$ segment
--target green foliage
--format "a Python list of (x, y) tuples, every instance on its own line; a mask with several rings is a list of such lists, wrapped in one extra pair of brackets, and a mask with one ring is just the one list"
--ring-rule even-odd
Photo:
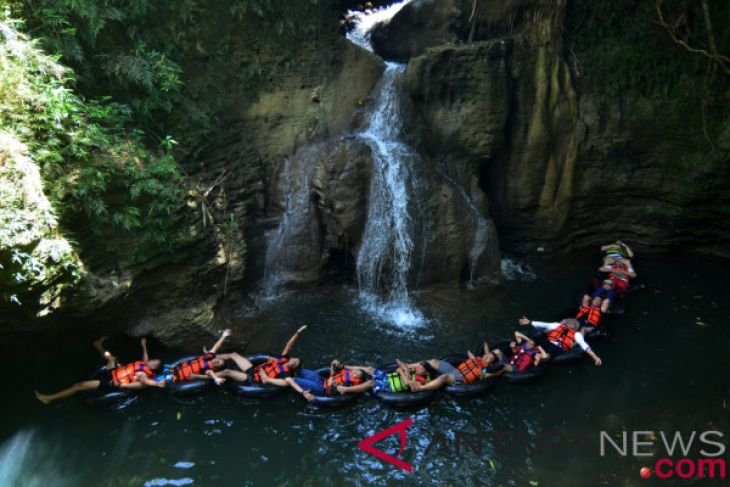
[(176, 230), (178, 222), (174, 216), (185, 205), (182, 179), (177, 164), (169, 149), (177, 143), (169, 137), (163, 140), (161, 149), (150, 153), (142, 143), (144, 135), (142, 131), (126, 129), (132, 112), (128, 107), (113, 102), (107, 97), (94, 100), (84, 100), (75, 94), (73, 73), (36, 48), (36, 44), (12, 28), (19, 23), (6, 16), (0, 24), (5, 35), (0, 46), (0, 66), (4, 75), (0, 82), (0, 129), (12, 134), (28, 147), (29, 156), (41, 169), (46, 193), (60, 210), (62, 221), (86, 222), (91, 230), (102, 239), (109, 249), (114, 249), (117, 238), (108, 238), (120, 230), (131, 232), (143, 243), (136, 251), (137, 255), (158, 252), (160, 247), (170, 249), (186, 238)]
[[(706, 58), (688, 52), (673, 42), (663, 27), (659, 25), (654, 0), (613, 0), (609, 1), (576, 1), (568, 17), (566, 32), (567, 45), (573, 66), (579, 79), (584, 78), (588, 84), (601, 86), (612, 99), (629, 89), (645, 95), (657, 94), (674, 98), (682, 97), (695, 88), (692, 84), (695, 77), (704, 75), (707, 62)], [(730, 38), (723, 24), (730, 15), (730, 3), (719, 0), (709, 2), (717, 25), (715, 30), (725, 33), (718, 40), (719, 49), (730, 48)], [(701, 15), (692, 15), (688, 20), (687, 31), (693, 43), (700, 47), (706, 47), (706, 29)], [(675, 12), (686, 4), (682, 0), (664, 1), (663, 8), (666, 12)]]

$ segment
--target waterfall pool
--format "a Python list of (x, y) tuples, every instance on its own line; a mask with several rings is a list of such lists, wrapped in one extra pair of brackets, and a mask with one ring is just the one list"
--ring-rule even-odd
[[(91, 408), (72, 398), (45, 407), (33, 398), (33, 388), (51, 392), (75, 382), (99, 362), (91, 345), (94, 333), (73, 327), (41, 333), (7, 334), (2, 341), (2, 355), (8, 364), (0, 425), (0, 486), (312, 485), (486, 485), (495, 486), (676, 485), (672, 480), (642, 479), (638, 473), (643, 466), (652, 467), (661, 454), (659, 442), (640, 448), (656, 457), (621, 456), (613, 446), (600, 454), (600, 435), (603, 430), (617, 442), (624, 432), (723, 432), (725, 445), (730, 434), (728, 360), (723, 346), (730, 340), (730, 305), (725, 297), (728, 263), (677, 256), (636, 259), (637, 270), (648, 288), (629, 297), (625, 315), (611, 318), (611, 339), (594, 347), (605, 363), (597, 368), (588, 360), (570, 367), (551, 366), (544, 380), (526, 387), (500, 382), (487, 397), (460, 401), (443, 395), (427, 408), (411, 411), (392, 410), (368, 397), (341, 411), (317, 411), (292, 392), (266, 401), (244, 400), (220, 390), (192, 399), (173, 399), (155, 390), (145, 391), (133, 404), (120, 411)], [(398, 357), (408, 360), (435, 357), (473, 347), (485, 337), (495, 342), (508, 336), (523, 313), (534, 319), (555, 320), (574, 304), (583, 283), (591, 274), (592, 260), (587, 257), (533, 264), (535, 279), (505, 281), (503, 287), (471, 291), (450, 289), (416, 293), (415, 300), (429, 321), (424, 328), (408, 334), (376, 324), (357, 304), (357, 289), (337, 286), (290, 294), (265, 311), (255, 329), (234, 331), (231, 350), (242, 340), (249, 342), (246, 352), (278, 351), (299, 323), (310, 324), (294, 349), (310, 368), (337, 357), (346, 362), (377, 364)], [(412, 474), (379, 460), (357, 448), (362, 439), (412, 417), (401, 459), (414, 467)], [(124, 360), (136, 359), (139, 349), (136, 340), (113, 336), (108, 345)], [(152, 353), (170, 361), (183, 352), (151, 344)], [(397, 434), (375, 445), (392, 455), (398, 451)], [(697, 458), (701, 445), (697, 437), (688, 457)]]

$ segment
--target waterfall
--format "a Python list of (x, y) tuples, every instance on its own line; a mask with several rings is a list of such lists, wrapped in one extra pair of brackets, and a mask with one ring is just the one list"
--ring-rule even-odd
[(285, 160), (282, 173), (284, 177), (282, 193), (285, 197), (283, 215), (277, 228), (269, 238), (265, 261), (265, 273), (263, 285), (264, 298), (276, 297), (285, 283), (306, 281), (308, 277), (301, 269), (301, 260), (312, 252), (300, 252), (298, 247), (309, 248), (319, 248), (311, 242), (317, 240), (314, 209), (310, 199), (310, 189), (312, 176), (316, 165), (316, 160), (308, 154), (303, 154), (296, 160), (290, 157)]
[[(372, 150), (374, 166), (370, 192), (367, 221), (357, 259), (357, 276), (360, 289), (360, 300), (368, 311), (401, 328), (407, 328), (419, 325), (424, 321), (422, 314), (412, 305), (408, 290), (408, 282), (414, 245), (412, 237), (413, 229), (409, 208), (414, 190), (413, 162), (418, 159), (415, 151), (400, 140), (402, 129), (399, 89), (405, 70), (405, 65), (387, 61), (385, 71), (378, 87), (378, 95), (367, 128), (358, 135)], [(370, 13), (349, 13), (356, 26), (347, 36), (354, 43), (373, 52), (369, 40), (369, 32), (376, 24), (390, 18), (409, 1)]]

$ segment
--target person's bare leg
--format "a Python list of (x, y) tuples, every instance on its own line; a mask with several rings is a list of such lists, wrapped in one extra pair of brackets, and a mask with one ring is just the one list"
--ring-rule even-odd
[(71, 396), (81, 391), (97, 389), (100, 384), (100, 380), (92, 380), (86, 381), (79, 382), (66, 389), (53, 394), (43, 394), (35, 390), (35, 395), (37, 399), (45, 404), (48, 404), (53, 401)]
[(221, 371), (216, 372), (219, 377), (228, 378), (238, 382), (247, 382), (248, 376), (246, 373), (229, 369), (226, 369)]
[(249, 360), (237, 353), (235, 352), (229, 354), (229, 358), (234, 361), (239, 368), (242, 372), (247, 370), (253, 367), (253, 364)]

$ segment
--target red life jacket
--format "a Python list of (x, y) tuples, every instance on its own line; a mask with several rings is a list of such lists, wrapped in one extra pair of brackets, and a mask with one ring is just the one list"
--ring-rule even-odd
[(458, 365), (457, 369), (463, 377), (466, 384), (471, 384), (476, 382), (482, 378), (481, 373), (482, 369), (488, 368), (479, 356), (478, 357), (470, 358)]
[(510, 364), (519, 371), (523, 372), (529, 368), (534, 365), (534, 358), (538, 351), (534, 349), (527, 349), (523, 343), (519, 350), (515, 353), (514, 353), (510, 359)]
[(597, 328), (599, 326), (601, 317), (601, 311), (600, 307), (590, 306), (582, 306), (579, 311), (576, 317), (578, 319), (582, 319), (585, 315), (585, 321), (591, 325)]
[(209, 353), (190, 360), (184, 361), (173, 368), (172, 373), (175, 382), (182, 382), (192, 380), (191, 377), (193, 374), (204, 375), (207, 370), (215, 370), (215, 368), (210, 361), (215, 358), (215, 354)]
[(291, 372), (290, 368), (285, 365), (289, 360), (289, 359), (285, 357), (273, 358), (268, 360), (267, 362), (256, 367), (254, 371), (254, 381), (261, 383), (261, 374), (264, 374), (271, 378), (275, 378), (284, 373), (290, 374)]
[(547, 333), (547, 337), (549, 341), (557, 343), (566, 351), (570, 350), (573, 346), (575, 342), (575, 335), (576, 331), (572, 329), (565, 325), (561, 325)]
[(137, 372), (144, 372), (148, 377), (152, 377), (154, 374), (152, 370), (142, 361), (135, 361), (135, 362), (121, 366), (111, 370), (112, 381), (117, 385), (124, 385), (137, 382), (136, 375)]

